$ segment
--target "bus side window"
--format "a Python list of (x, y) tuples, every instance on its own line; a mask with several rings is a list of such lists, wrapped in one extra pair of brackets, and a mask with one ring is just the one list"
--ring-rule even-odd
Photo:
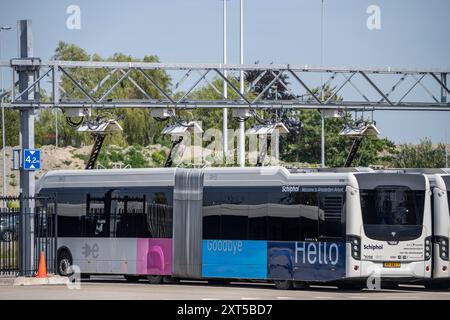
[(86, 206), (85, 231), (84, 237), (108, 237), (107, 230), (108, 229), (106, 225), (110, 221), (107, 221), (105, 214), (105, 197), (94, 197), (90, 194), (86, 195), (87, 202)]
[(144, 224), (141, 226), (146, 226), (145, 231), (149, 238), (172, 238), (172, 206), (170, 205), (171, 201), (169, 192), (157, 191), (150, 196), (149, 195), (149, 200), (146, 205), (147, 205), (146, 214), (144, 217)]
[(268, 241), (317, 241), (318, 235), (318, 192), (282, 192), (275, 188), (269, 193), (268, 214)]
[(58, 211), (58, 237), (82, 237), (82, 228), (84, 216), (84, 206), (85, 202), (83, 195), (79, 193), (68, 191), (58, 191), (57, 201), (58, 201), (57, 209)]
[(319, 218), (318, 223), (319, 221), (319, 240), (334, 239), (338, 239), (345, 238), (345, 212), (343, 212), (344, 208), (345, 194), (341, 193), (321, 193), (320, 195)]
[(299, 212), (299, 236), (298, 241), (317, 241), (318, 237), (318, 223), (319, 215), (318, 192), (298, 192), (293, 195), (292, 205), (294, 205)]

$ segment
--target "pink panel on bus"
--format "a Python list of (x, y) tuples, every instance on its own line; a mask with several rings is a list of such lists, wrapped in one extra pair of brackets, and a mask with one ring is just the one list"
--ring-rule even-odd
[(137, 239), (137, 252), (136, 273), (139, 274), (162, 275), (171, 275), (172, 270), (172, 239), (153, 238), (151, 239)]

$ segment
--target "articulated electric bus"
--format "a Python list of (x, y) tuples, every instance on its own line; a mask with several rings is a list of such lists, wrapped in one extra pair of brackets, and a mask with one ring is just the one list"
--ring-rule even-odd
[(58, 273), (66, 275), (71, 265), (77, 265), (83, 274), (120, 274), (132, 282), (146, 277), (150, 283), (160, 283), (165, 280), (184, 279), (230, 280), (235, 279), (273, 281), (278, 288), (289, 289), (295, 284), (327, 282), (345, 286), (352, 284), (366, 285), (365, 280), (372, 276), (400, 279), (423, 279), (431, 276), (431, 208), (429, 182), (425, 175), (416, 174), (375, 173), (368, 169), (349, 169), (333, 172), (292, 172), (280, 167), (263, 168), (145, 169), (70, 171), (55, 171), (46, 173), (38, 182), (37, 191), (40, 196), (56, 195), (58, 216)]

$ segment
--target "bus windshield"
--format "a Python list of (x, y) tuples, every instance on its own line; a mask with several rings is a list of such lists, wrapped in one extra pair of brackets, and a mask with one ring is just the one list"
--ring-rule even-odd
[(410, 190), (408, 187), (390, 187), (379, 187), (373, 190), (360, 190), (360, 194), (363, 224), (366, 235), (371, 238), (381, 240), (395, 240), (404, 240), (419, 237), (422, 231), (425, 191)]
[(364, 224), (403, 225), (422, 225), (424, 202), (424, 191), (414, 191), (404, 188), (395, 188), (397, 189), (392, 188), (378, 188), (374, 190), (361, 190), (361, 205)]

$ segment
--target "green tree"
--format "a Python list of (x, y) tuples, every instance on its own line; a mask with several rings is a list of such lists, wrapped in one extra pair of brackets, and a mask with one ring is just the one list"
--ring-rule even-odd
[[(108, 138), (107, 143), (113, 142), (119, 145), (147, 145), (151, 143), (169, 143), (168, 138), (161, 138), (160, 133), (165, 124), (155, 120), (150, 116), (148, 110), (140, 109), (125, 109), (121, 108), (107, 113), (106, 117), (114, 118), (121, 114), (125, 116), (120, 122), (124, 130), (123, 133), (116, 133)], [(159, 58), (154, 55), (147, 55), (142, 60), (121, 53), (117, 53), (106, 59), (97, 54), (90, 55), (83, 49), (75, 45), (59, 41), (53, 59), (58, 60), (87, 61), (99, 61), (103, 60), (121, 62), (141, 61), (146, 62), (159, 62)], [(89, 91), (105, 78), (110, 71), (102, 68), (96, 69), (74, 69), (67, 70), (74, 79), (83, 80), (84, 87)], [(135, 99), (142, 98), (144, 94), (129, 79), (125, 79), (106, 97), (110, 99)], [(85, 133), (78, 133), (64, 121), (60, 121), (60, 130), (64, 132), (65, 139), (61, 140), (61, 145), (71, 145), (78, 146), (84, 144), (89, 144), (93, 142), (92, 137)], [(161, 94), (151, 83), (146, 80), (144, 75), (136, 70), (132, 70), (129, 75), (149, 96), (155, 99), (162, 98)], [(169, 90), (171, 78), (164, 70), (146, 70), (145, 73), (153, 79), (163, 90)], [(67, 76), (62, 75), (62, 86), (65, 96), (75, 99), (85, 98), (84, 94), (77, 88)], [(54, 118), (53, 112), (41, 116), (37, 126), (41, 126), (40, 132), (45, 136), (49, 132), (54, 132)], [(110, 77), (93, 95), (97, 99), (103, 96), (111, 85), (123, 75), (120, 71), (116, 71)], [(48, 142), (44, 136), (40, 136), (42, 143)], [(94, 110), (93, 117), (101, 113)]]
[(393, 154), (392, 165), (398, 168), (441, 168), (445, 167), (446, 161), (446, 154), (445, 145), (441, 143), (434, 146), (429, 138), (424, 138), (418, 145), (406, 144), (399, 145)]
[[(7, 146), (17, 146), (19, 143), (19, 112), (20, 111), (9, 108), (5, 108), (5, 142)], [(2, 139), (2, 133), (0, 129), (0, 139)], [(1, 118), (1, 113), (0, 115), (0, 120)]]
[[(270, 119), (278, 119), (285, 123), (290, 132), (280, 138), (280, 159), (286, 162), (304, 162), (312, 164), (320, 163), (321, 151), (321, 113), (317, 110), (306, 110), (298, 111), (280, 110), (278, 111), (266, 111), (265, 115)], [(326, 166), (331, 167), (342, 167), (352, 144), (352, 140), (338, 134), (346, 123), (354, 126), (354, 122), (347, 112), (344, 118), (325, 119), (325, 134)], [(380, 139), (376, 137), (364, 138), (352, 166), (367, 166), (387, 160), (381, 156), (382, 151), (389, 152), (395, 145), (387, 139)], [(312, 100), (313, 96), (307, 95), (302, 97), (296, 96), (281, 83), (289, 84), (289, 77), (284, 74), (279, 79), (271, 88), (263, 93), (264, 98), (270, 100), (291, 100), (297, 98)], [(254, 89), (256, 95), (262, 93), (265, 87), (272, 82), (277, 73), (273, 74), (266, 73), (258, 82)], [(333, 94), (335, 88), (327, 86), (323, 90), (323, 99), (326, 100), (332, 96), (332, 101), (338, 101), (343, 98)], [(261, 75), (261, 71), (254, 71), (247, 74), (246, 80), (251, 83)], [(311, 91), (317, 96), (321, 96), (321, 88), (316, 88)]]

